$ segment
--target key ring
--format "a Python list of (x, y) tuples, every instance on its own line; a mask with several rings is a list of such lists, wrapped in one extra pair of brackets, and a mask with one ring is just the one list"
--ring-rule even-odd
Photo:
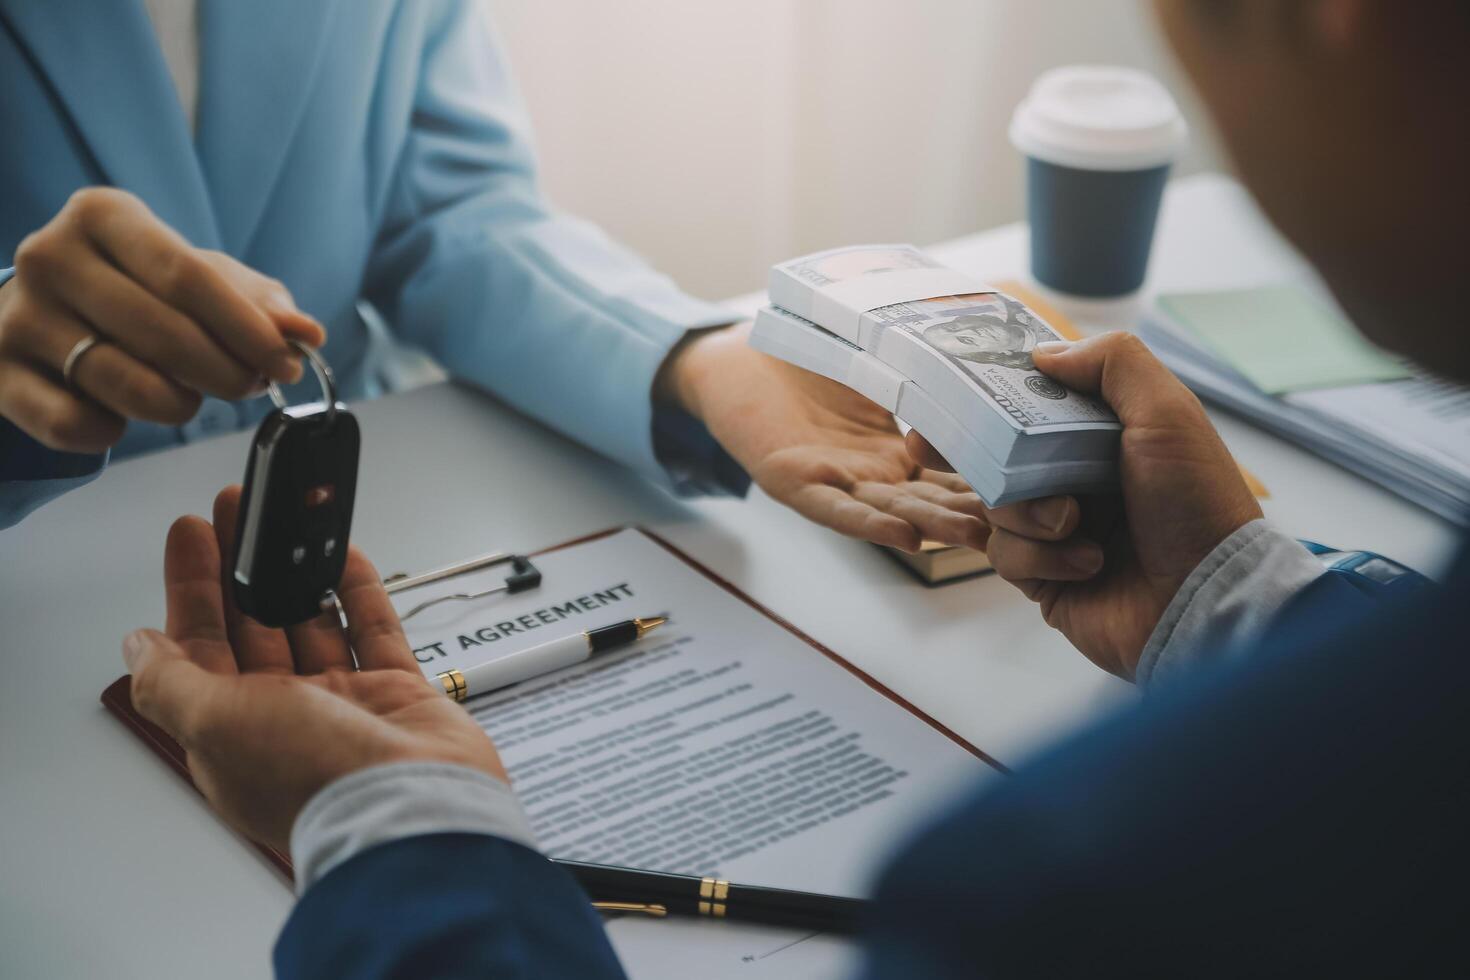
[[(298, 350), (309, 362), (323, 391), (326, 408), (325, 424), (329, 426), (334, 422), (337, 412), (337, 394), (333, 372), (330, 367), (314, 348), (298, 340), (291, 339), (286, 342)], [(267, 391), (273, 403), (280, 409), (286, 409), (289, 404), (275, 381), (268, 383)]]

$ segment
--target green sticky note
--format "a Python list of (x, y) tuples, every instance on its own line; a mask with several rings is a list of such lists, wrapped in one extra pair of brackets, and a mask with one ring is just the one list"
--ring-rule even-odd
[(1411, 376), (1403, 364), (1371, 345), (1342, 317), (1298, 286), (1284, 285), (1240, 290), (1162, 295), (1159, 304), (1203, 345), (1267, 394), (1276, 395), (1296, 390), (1395, 380)]

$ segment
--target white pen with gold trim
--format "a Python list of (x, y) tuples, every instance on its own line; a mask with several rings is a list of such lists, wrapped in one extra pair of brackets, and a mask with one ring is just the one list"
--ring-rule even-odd
[(624, 621), (561, 638), (462, 670), (454, 669), (438, 673), (436, 677), (446, 694), (457, 701), (492, 692), (548, 673), (584, 662), (598, 654), (622, 647), (634, 642), (668, 621), (666, 614)]

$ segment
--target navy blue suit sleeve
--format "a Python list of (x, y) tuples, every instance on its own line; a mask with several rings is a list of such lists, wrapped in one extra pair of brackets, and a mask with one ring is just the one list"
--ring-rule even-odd
[(1261, 646), (1270, 646), (1276, 636), (1299, 634), (1317, 625), (1320, 630), (1343, 620), (1368, 613), (1385, 604), (1388, 596), (1382, 589), (1362, 577), (1329, 570), (1295, 595), (1280, 611), (1268, 627), (1260, 641)]
[(540, 854), (517, 844), (483, 834), (438, 834), (407, 838), (364, 851), (328, 873), (300, 899), (274, 949), (275, 970), (281, 980), (332, 977), (342, 980), (388, 980), (392, 978), (621, 978), (623, 974), (598, 916), (573, 878)]
[(1470, 669), (1457, 605), (1470, 597), (1470, 564), (1443, 588), (1387, 602), (1366, 602), (1348, 582), (1327, 579), (1302, 596), (1250, 658), (1172, 689), (1061, 745), (1019, 774), (972, 795), (915, 838), (883, 875), (869, 941), (868, 977), (1274, 976), (1465, 975), (1470, 968), (1456, 884), (1470, 865), (1470, 769), (1464, 765), (1465, 718), (1470, 715)]
[(79, 454), (56, 451), (47, 448), (27, 435), (6, 419), (0, 417), (0, 529), (14, 525), (32, 511), (52, 499), (95, 479), (106, 465), (108, 454)]

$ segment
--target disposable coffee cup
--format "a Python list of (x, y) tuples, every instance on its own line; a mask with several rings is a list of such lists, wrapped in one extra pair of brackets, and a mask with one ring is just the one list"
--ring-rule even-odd
[(1118, 297), (1138, 291), (1144, 280), (1161, 197), (1170, 167), (1184, 142), (1187, 129), (1174, 99), (1155, 78), (1139, 70), (1106, 66), (1073, 66), (1051, 70), (1040, 76), (1014, 113), (1010, 130), (1011, 141), (1027, 157), (1027, 200), (1031, 234), (1032, 275), (1041, 284), (1062, 293), (1085, 297)]

